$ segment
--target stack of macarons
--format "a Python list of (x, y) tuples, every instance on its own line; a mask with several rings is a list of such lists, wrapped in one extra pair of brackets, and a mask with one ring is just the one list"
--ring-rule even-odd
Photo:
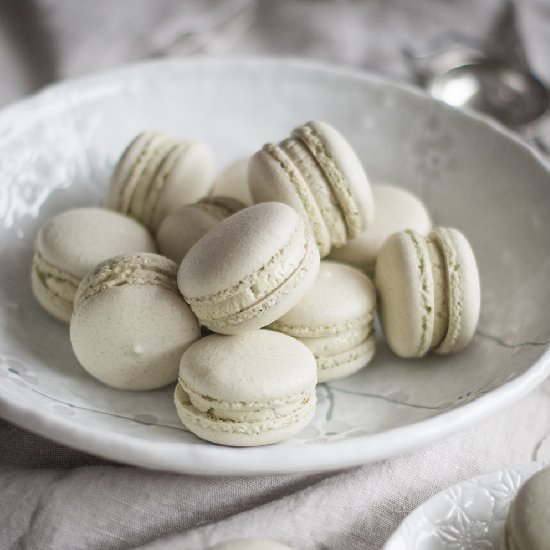
[(176, 382), (175, 405), (183, 424), (199, 437), (219, 444), (246, 446), (275, 443), (298, 433), (315, 415), (315, 384), (351, 375), (368, 365), (376, 351), (375, 322), (378, 301), (384, 333), (389, 346), (401, 357), (419, 357), (431, 350), (441, 354), (458, 351), (471, 340), (479, 311), (479, 283), (474, 256), (464, 236), (455, 229), (432, 228), (430, 216), (418, 198), (400, 187), (370, 184), (357, 155), (343, 136), (326, 122), (310, 122), (296, 128), (287, 140), (265, 146), (250, 158), (238, 162), (212, 181), (212, 154), (204, 144), (177, 140), (152, 131), (138, 135), (127, 147), (116, 166), (106, 195), (105, 208), (82, 208), (62, 213), (49, 220), (37, 234), (32, 272), (32, 290), (45, 309), (59, 319), (70, 322), (70, 339), (77, 359), (86, 371), (106, 385), (125, 390), (150, 390)]

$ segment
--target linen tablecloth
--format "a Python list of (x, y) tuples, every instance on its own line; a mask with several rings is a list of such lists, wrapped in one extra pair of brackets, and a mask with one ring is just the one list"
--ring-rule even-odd
[[(395, 458), (336, 473), (241, 477), (199, 477), (156, 472), (118, 464), (64, 447), (0, 420), (0, 548), (45, 549), (122, 549), (126, 548), (201, 549), (224, 540), (249, 536), (271, 537), (298, 549), (379, 549), (410, 511), (443, 488), (472, 476), (537, 459), (550, 459), (550, 380), (527, 396), (473, 428), (429, 446)], [(1, 29), (15, 30), (22, 49), (19, 68), (0, 54), (0, 69), (13, 70), (21, 76), (4, 84), (12, 98), (46, 82), (105, 69), (130, 61), (164, 55), (225, 54), (271, 54), (310, 57), (385, 73), (405, 80), (412, 78), (402, 56), (403, 48), (421, 46), (434, 37), (456, 31), (512, 55), (514, 30), (503, 25), (506, 2), (499, 0), (407, 1), (235, 0), (187, 1), (167, 0), (95, 0), (11, 0), (4, 3)], [(530, 64), (540, 77), (550, 83), (550, 2), (526, 0), (517, 3), (517, 29)]]

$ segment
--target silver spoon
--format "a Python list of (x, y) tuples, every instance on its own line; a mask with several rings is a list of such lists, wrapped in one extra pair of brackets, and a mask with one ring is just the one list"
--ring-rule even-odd
[(482, 48), (456, 36), (449, 36), (431, 43), (421, 52), (408, 49), (404, 50), (404, 55), (415, 78), (432, 96), (454, 106), (471, 108), (490, 115), (522, 134), (545, 152), (550, 152), (538, 135), (539, 124), (550, 108), (550, 94), (544, 84), (530, 71), (526, 62), (522, 59), (523, 51), (519, 42), (515, 44), (516, 63), (510, 62), (487, 53)]

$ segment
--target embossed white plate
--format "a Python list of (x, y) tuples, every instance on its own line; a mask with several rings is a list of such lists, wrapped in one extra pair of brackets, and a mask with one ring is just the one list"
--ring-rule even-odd
[(513, 468), (504, 469), (493, 473), (477, 477), (453, 486), (439, 493), (414, 510), (402, 523), (386, 544), (384, 550), (499, 550), (504, 525), (509, 508), (521, 485), (534, 474), (549, 465), (541, 462), (532, 462)]
[[(117, 460), (154, 468), (197, 473), (249, 473), (327, 470), (355, 465), (401, 453), (471, 425), (529, 391), (549, 374), (548, 343), (550, 339), (550, 173), (539, 157), (500, 127), (436, 102), (415, 91), (363, 73), (296, 61), (257, 59), (190, 59), (152, 62), (58, 85), (0, 112), (0, 414), (19, 425), (66, 444)], [(483, 297), (480, 325), (474, 341), (464, 352), (448, 357), (433, 356), (419, 361), (402, 361), (382, 346), (372, 365), (352, 377), (318, 387), (318, 411), (311, 425), (291, 441), (263, 448), (237, 449), (206, 444), (184, 430), (175, 413), (171, 387), (151, 392), (133, 393), (107, 388), (83, 372), (71, 351), (67, 326), (49, 317), (32, 298), (29, 274), (34, 236), (44, 220), (68, 207), (99, 204), (113, 165), (124, 146), (139, 130), (156, 129), (211, 144), (220, 167), (257, 149), (265, 142), (282, 139), (296, 125), (311, 119), (325, 119), (341, 130), (355, 146), (373, 182), (391, 182), (405, 186), (423, 197), (436, 223), (460, 228), (470, 239), (479, 262)]]

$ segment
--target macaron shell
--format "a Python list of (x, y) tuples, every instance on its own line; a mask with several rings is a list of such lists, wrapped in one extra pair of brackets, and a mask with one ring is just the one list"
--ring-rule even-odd
[[(212, 330), (221, 334), (232, 335), (265, 327), (282, 316), (298, 303), (314, 282), (319, 268), (319, 252), (311, 237), (306, 234), (305, 254), (297, 269), (280, 285), (254, 304), (234, 315), (217, 320), (204, 320), (204, 324)], [(244, 294), (249, 294), (249, 290), (243, 290)], [(243, 298), (237, 298), (240, 302)], [(255, 287), (253, 283), (251, 288)]]
[(246, 207), (245, 204), (231, 197), (219, 196), (214, 196), (210, 195), (202, 198), (197, 202), (192, 205), (195, 208), (209, 213), (220, 222)]
[(333, 355), (322, 356), (317, 358), (318, 374), (318, 383), (322, 383), (348, 376), (357, 372), (366, 366), (372, 359), (376, 351), (376, 343), (374, 335), (372, 335), (353, 348)]
[(242, 210), (219, 224), (202, 239), (199, 246), (193, 248), (185, 258), (180, 268), (178, 276), (179, 288), (184, 296), (192, 298), (200, 298), (237, 285), (244, 279), (260, 269), (271, 260), (274, 255), (288, 244), (290, 238), (300, 227), (301, 221), (294, 211), (286, 205), (278, 203), (264, 203)]
[(330, 234), (315, 200), (314, 196), (294, 163), (278, 145), (267, 145), (251, 158), (249, 166), (249, 185), (251, 194), (255, 203), (268, 202), (272, 201), (285, 203), (291, 207), (300, 215), (308, 230), (313, 236), (318, 247), (322, 258), (329, 253), (331, 244)]
[(550, 509), (549, 505), (550, 485), (550, 469), (546, 468), (533, 476), (522, 486), (511, 505), (506, 522), (506, 539), (507, 545), (503, 547), (512, 550), (547, 550), (550, 537)]
[(146, 228), (134, 220), (121, 214), (100, 208), (78, 208), (63, 212), (47, 221), (40, 230), (35, 241), (35, 250), (31, 272), (31, 283), (33, 292), (38, 301), (51, 315), (60, 320), (68, 322), (72, 314), (74, 298), (81, 279), (97, 264), (109, 257), (118, 254), (144, 251), (155, 252), (155, 244), (150, 234)]
[(429, 350), (432, 339), (434, 319), (434, 287), (428, 250), (424, 238), (413, 231), (404, 231), (393, 235), (388, 238), (381, 250), (377, 260), (375, 277), (379, 298), (379, 310), (385, 338), (393, 352), (404, 358), (421, 357)]
[(160, 135), (154, 132), (144, 132), (139, 134), (127, 145), (115, 167), (106, 194), (104, 204), (105, 207), (116, 211), (126, 211), (122, 208), (123, 200), (123, 196), (128, 178), (134, 173), (134, 185), (137, 184), (138, 178), (137, 177), (144, 169), (154, 149), (154, 145), (163, 141)]
[(151, 285), (162, 288), (179, 296), (176, 279), (177, 265), (172, 261), (160, 255), (148, 253), (138, 253), (134, 254), (115, 256), (97, 265), (80, 283), (75, 298), (75, 309), (83, 302), (92, 296), (108, 289), (128, 285)]
[(153, 200), (154, 208), (151, 214), (149, 225), (154, 231), (158, 230), (161, 223), (167, 215), (183, 206), (197, 201), (208, 193), (212, 184), (213, 166), (213, 158), (211, 150), (205, 144), (186, 142), (187, 147), (175, 161), (165, 178), (157, 197), (150, 197), (146, 200)]
[(341, 263), (329, 261), (322, 261), (315, 281), (298, 304), (275, 322), (272, 327), (297, 337), (314, 337), (331, 336), (357, 327), (366, 325), (374, 316), (376, 308), (376, 292), (373, 284), (365, 274), (354, 268)]
[(169, 214), (162, 222), (157, 233), (156, 238), (159, 249), (161, 253), (175, 262), (180, 263), (191, 248), (199, 239), (219, 223), (219, 221), (209, 213), (202, 210), (195, 209), (191, 206), (187, 206)]
[(56, 276), (50, 276), (38, 270), (35, 261), (31, 271), (31, 285), (34, 296), (43, 308), (50, 314), (57, 319), (69, 323), (73, 310), (73, 302), (78, 286), (79, 281), (75, 279), (74, 282), (66, 278), (61, 279)]
[[(348, 238), (354, 238), (362, 231), (366, 229), (373, 218), (374, 210), (372, 194), (368, 180), (362, 165), (355, 152), (347, 141), (335, 128), (323, 121), (314, 121), (294, 130), (293, 135), (300, 135), (300, 129), (311, 129), (321, 142), (324, 150), (323, 156), (327, 162), (315, 155), (327, 177), (331, 182), (333, 191), (344, 214), (348, 231)], [(334, 172), (340, 175), (335, 179), (327, 169), (327, 164), (334, 166)]]
[(443, 340), (434, 351), (441, 354), (456, 352), (464, 348), (473, 338), (479, 317), (480, 307), (480, 290), (479, 275), (475, 258), (471, 246), (462, 233), (455, 229), (449, 228), (436, 228), (430, 235), (437, 241), (442, 251), (446, 266), (449, 314), (449, 324), (447, 332)]
[(211, 196), (218, 196), (231, 197), (250, 207), (253, 203), (248, 184), (248, 174), (249, 156), (235, 162), (222, 171), (215, 180), (211, 190)]
[(408, 229), (411, 229), (422, 235), (427, 235), (431, 229), (431, 220), (428, 212), (423, 204), (414, 194), (403, 188), (391, 185), (379, 185), (371, 186), (374, 205), (374, 217), (367, 230), (362, 232), (354, 239), (350, 240), (343, 246), (332, 250), (330, 258), (342, 261), (356, 266), (364, 270), (368, 273), (374, 273), (376, 258), (385, 241), (391, 234)]
[(39, 231), (35, 244), (35, 248), (47, 262), (79, 279), (83, 278), (93, 267), (110, 257), (120, 254), (136, 252), (155, 252), (156, 248), (153, 238), (145, 227), (133, 219), (116, 212), (100, 208), (78, 208), (65, 211), (48, 220)]
[(144, 284), (119, 286), (108, 289), (93, 296), (79, 305), (73, 315), (70, 326), (70, 336), (74, 351), (80, 363), (92, 376), (112, 387), (130, 390), (148, 390), (162, 387), (177, 380), (180, 358), (187, 347), (200, 336), (199, 326), (190, 309), (180, 297), (162, 287)]

